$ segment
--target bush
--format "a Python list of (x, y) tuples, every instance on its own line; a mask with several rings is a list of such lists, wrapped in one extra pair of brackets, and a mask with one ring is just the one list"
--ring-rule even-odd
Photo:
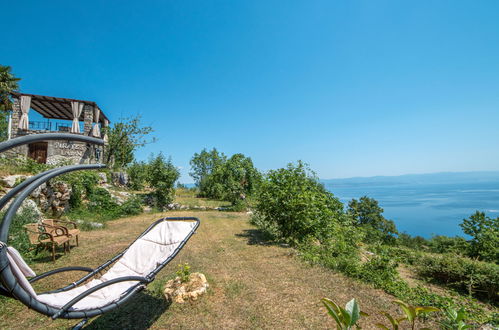
[(3, 173), (10, 175), (23, 173), (28, 174), (37, 174), (42, 172), (50, 168), (51, 166), (45, 164), (41, 164), (30, 158), (22, 157), (18, 157), (16, 158), (0, 158), (0, 168)]
[(261, 174), (254, 166), (251, 158), (239, 153), (232, 156), (228, 159), (223, 153), (219, 153), (214, 147), (210, 152), (204, 149), (199, 153), (195, 153), (190, 162), (191, 166), (191, 170), (190, 174), (194, 179), (199, 190), (200, 197), (206, 197), (214, 199), (229, 201), (235, 206), (247, 197), (252, 195), (256, 190), (261, 179)]
[(426, 255), (421, 256), (417, 264), (419, 274), (429, 279), (446, 285), (479, 298), (485, 298), (497, 303), (498, 299), (499, 285), (499, 268), (496, 264), (477, 261), (451, 254), (437, 255)]
[(72, 172), (61, 176), (56, 180), (63, 181), (70, 185), (71, 189), (71, 194), (69, 202), (71, 208), (74, 209), (78, 208), (82, 206), (83, 199), (91, 195), (96, 187), (99, 181), (99, 177), (97, 173), (93, 171), (82, 171), (78, 172)]
[(321, 244), (317, 242), (305, 242), (299, 245), (300, 252), (305, 260), (336, 270), (351, 276), (357, 276), (360, 272), (360, 254), (359, 243), (362, 239), (362, 233), (351, 226), (343, 226), (338, 224), (334, 226), (334, 238), (327, 241)]
[(469, 243), (462, 237), (457, 236), (455, 237), (450, 237), (438, 235), (431, 238), (428, 242), (429, 250), (435, 253), (453, 253), (458, 254), (465, 255), (469, 248)]
[(464, 233), (471, 236), (472, 238), (469, 249), (469, 256), (473, 257), (477, 257), (482, 260), (499, 263), (499, 217), (495, 218), (490, 218), (483, 212), (476, 211), (469, 219), (464, 219), (460, 225)]
[(377, 288), (383, 288), (386, 283), (394, 282), (399, 279), (398, 270), (397, 272), (398, 263), (392, 258), (387, 250), (380, 246), (374, 249), (375, 253), (366, 262), (361, 265), (359, 274), (353, 274), (365, 282), (374, 284)]
[(143, 190), (148, 180), (148, 164), (144, 162), (135, 162), (127, 168), (127, 172), (129, 176), (130, 180), (129, 187), (134, 190)]
[(140, 197), (136, 196), (135, 197), (129, 198), (126, 202), (121, 205), (121, 214), (125, 216), (137, 215), (142, 213), (143, 211), (142, 199)]
[[(39, 214), (36, 211), (36, 210), (30, 207), (23, 207), (14, 217), (10, 227), (9, 236), (9, 245), (13, 246), (24, 256), (26, 256), (31, 247), (31, 243), (30, 242), (27, 234), (23, 226), (30, 223), (35, 223), (40, 220)], [(0, 216), (3, 218), (4, 214), (2, 213)]]
[(313, 174), (301, 161), (297, 165), (289, 164), (286, 168), (270, 171), (263, 181), (255, 199), (255, 212), (253, 223), (259, 225), (264, 229), (268, 230), (279, 238), (291, 243), (296, 244), (316, 239), (324, 243), (332, 238), (334, 233), (334, 225), (346, 220), (342, 213), (343, 207), (339, 200), (329, 193)]
[(399, 232), (397, 239), (397, 245), (407, 247), (413, 249), (420, 249), (424, 248), (428, 245), (428, 241), (424, 238), (420, 236), (412, 236), (408, 234), (406, 232), (400, 233)]
[(363, 229), (365, 233), (365, 241), (369, 243), (375, 243), (382, 242), (388, 244), (394, 244), (396, 241), (395, 235), (398, 233), (394, 222), (385, 218), (382, 214), (384, 210), (380, 207), (375, 199), (364, 196), (359, 199), (360, 200), (352, 199), (349, 203), (347, 213), (353, 220), (353, 224)]
[(157, 157), (152, 157), (149, 163), (148, 178), (150, 186), (155, 189), (152, 196), (155, 198), (155, 203), (158, 208), (163, 209), (168, 204), (173, 202), (175, 193), (175, 182), (179, 179), (180, 174), (177, 168), (172, 164), (171, 159), (166, 160), (163, 154), (159, 153)]

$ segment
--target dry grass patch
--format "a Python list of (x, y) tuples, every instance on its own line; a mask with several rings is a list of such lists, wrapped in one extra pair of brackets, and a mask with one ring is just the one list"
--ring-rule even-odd
[(215, 200), (207, 198), (202, 198), (196, 197), (195, 191), (186, 189), (178, 188), (180, 189), (176, 189), (175, 202), (183, 205), (191, 207), (191, 208), (195, 206), (204, 207), (214, 208), (219, 207), (227, 207), (231, 205), (230, 203), (225, 201)]
[[(59, 267), (72, 265), (97, 266), (123, 249), (152, 222), (163, 216), (198, 216), (201, 220), (200, 228), (177, 257), (157, 277), (145, 292), (139, 294), (128, 304), (117, 310), (89, 321), (88, 329), (166, 329), (256, 328), (263, 329), (332, 328), (332, 323), (320, 302), (321, 297), (330, 297), (342, 305), (355, 296), (365, 311), (373, 315), (378, 311), (386, 310), (396, 314), (396, 307), (391, 303), (392, 297), (380, 291), (321, 267), (313, 267), (303, 262), (293, 254), (291, 249), (269, 244), (262, 240), (261, 233), (249, 225), (247, 214), (213, 212), (172, 212), (161, 214), (150, 214), (107, 222), (107, 229), (82, 233), (80, 247), (74, 248), (70, 254), (53, 263), (41, 263), (32, 265), (36, 273)], [(211, 285), (208, 293), (192, 303), (168, 305), (162, 297), (162, 287), (167, 280), (173, 277), (177, 267), (180, 263), (189, 263), (193, 272), (203, 272)], [(2, 299), (0, 310), (0, 329), (41, 328), (66, 328), (75, 324), (76, 320), (60, 320), (52, 321), (15, 301)], [(37, 289), (41, 290), (61, 286), (78, 278), (82, 274), (68, 273), (43, 282)], [(385, 321), (382, 317), (375, 316), (371, 321)], [(372, 328), (367, 324), (361, 324), (365, 328)]]

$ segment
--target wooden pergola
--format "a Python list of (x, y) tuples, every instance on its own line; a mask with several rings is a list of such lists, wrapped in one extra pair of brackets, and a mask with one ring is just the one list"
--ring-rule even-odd
[[(45, 118), (50, 119), (73, 120), (73, 116), (71, 108), (71, 102), (79, 102), (91, 106), (95, 109), (100, 110), (100, 115), (99, 122), (104, 124), (106, 120), (109, 124), (109, 120), (96, 103), (92, 101), (81, 100), (48, 96), (14, 92), (11, 92), (12, 97), (19, 99), (22, 96), (31, 96), (31, 108), (40, 114)], [(83, 120), (85, 118), (83, 112), (80, 116), (79, 120)]]

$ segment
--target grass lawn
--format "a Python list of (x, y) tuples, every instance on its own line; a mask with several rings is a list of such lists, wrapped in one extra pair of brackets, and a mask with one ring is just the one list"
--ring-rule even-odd
[[(371, 324), (380, 321), (386, 323), (383, 317), (377, 316), (377, 311), (384, 310), (396, 314), (396, 308), (392, 302), (393, 298), (385, 293), (321, 267), (311, 266), (301, 261), (291, 249), (265, 243), (260, 232), (247, 223), (248, 217), (245, 213), (205, 212), (190, 212), (186, 211), (157, 214), (147, 214), (108, 222), (107, 229), (82, 233), (79, 247), (73, 248), (70, 254), (59, 258), (55, 263), (48, 262), (32, 263), (33, 270), (38, 273), (63, 266), (78, 265), (94, 267), (113, 256), (125, 247), (154, 220), (164, 216), (198, 216), (202, 221), (198, 231), (174, 260), (158, 274), (156, 281), (126, 305), (114, 311), (91, 320), (86, 329), (163, 329), (167, 328), (182, 329), (259, 329), (302, 329), (333, 328), (333, 324), (319, 300), (327, 296), (343, 305), (354, 296), (358, 299), (363, 310), (374, 316), (369, 318), (370, 324), (360, 323), (366, 329), (374, 328)], [(179, 263), (190, 263), (192, 271), (204, 272), (210, 284), (209, 292), (197, 301), (181, 305), (168, 305), (162, 297), (162, 287), (166, 281), (173, 277)], [(0, 329), (49, 328), (66, 328), (75, 324), (77, 320), (52, 320), (29, 309), (16, 301), (0, 298)], [(44, 280), (34, 288), (38, 291), (50, 288), (60, 287), (80, 277), (81, 273), (67, 274)]]
[(196, 197), (196, 193), (194, 191), (180, 188), (181, 189), (176, 189), (175, 202), (183, 205), (188, 206), (191, 208), (195, 206), (207, 207), (211, 208), (222, 207), (227, 207), (231, 205), (230, 202), (223, 201)]

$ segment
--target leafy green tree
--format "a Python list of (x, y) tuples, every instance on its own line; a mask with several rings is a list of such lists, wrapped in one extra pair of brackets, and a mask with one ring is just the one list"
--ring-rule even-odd
[(220, 166), (226, 162), (227, 158), (223, 153), (219, 153), (216, 148), (211, 149), (213, 150), (208, 151), (204, 149), (199, 153), (195, 153), (190, 162), (191, 168), (191, 172), (189, 173), (194, 180), (197, 186), (200, 191), (201, 196), (209, 197), (210, 193), (210, 189), (213, 194), (213, 189), (212, 185), (214, 181), (210, 179), (210, 176), (216, 168)]
[(352, 199), (349, 203), (347, 213), (354, 221), (354, 225), (361, 227), (365, 230), (367, 242), (372, 243), (382, 241), (382, 242), (391, 244), (395, 242), (395, 236), (397, 233), (396, 227), (393, 221), (384, 218), (382, 214), (384, 210), (380, 207), (375, 199), (364, 196), (359, 199), (360, 200)]
[(166, 160), (165, 156), (161, 152), (156, 156), (151, 158), (148, 165), (147, 179), (150, 187), (154, 189), (153, 195), (155, 198), (156, 206), (162, 209), (168, 204), (173, 202), (175, 191), (174, 189), (175, 183), (178, 179), (180, 175), (179, 171), (172, 163), (171, 159)]
[(104, 156), (106, 164), (114, 168), (125, 168), (126, 166), (134, 161), (134, 152), (139, 148), (149, 143), (155, 142), (155, 138), (149, 139), (147, 138), (149, 134), (153, 132), (152, 127), (142, 125), (140, 116), (136, 116), (134, 117), (124, 118), (112, 125), (108, 130), (108, 142), (105, 151), (105, 156)]
[(464, 233), (472, 237), (470, 244), (469, 253), (470, 257), (477, 257), (483, 260), (498, 263), (499, 261), (499, 217), (494, 219), (486, 216), (484, 212), (477, 211), (467, 219), (463, 219), (463, 221), (460, 225)]
[(252, 220), (254, 224), (270, 232), (279, 238), (294, 244), (316, 239), (322, 242), (330, 241), (337, 231), (334, 227), (341, 224), (343, 219), (343, 206), (339, 200), (326, 190), (312, 171), (300, 161), (296, 165), (290, 164), (285, 168), (269, 171), (262, 183), (256, 195), (255, 213)]
[(234, 205), (240, 202), (246, 198), (246, 195), (250, 195), (254, 193), (261, 179), (261, 174), (254, 166), (251, 158), (247, 157), (239, 153), (234, 155), (225, 162), (215, 167), (213, 172), (209, 177), (209, 181), (212, 183), (213, 191), (209, 194), (213, 197), (229, 201)]
[(8, 118), (9, 112), (12, 108), (12, 104), (10, 98), (10, 93), (19, 89), (18, 82), (21, 78), (16, 78), (11, 71), (11, 67), (9, 66), (0, 65), (0, 141), (6, 140), (8, 135)]
[(234, 205), (241, 203), (249, 195), (255, 192), (262, 175), (254, 166), (251, 158), (239, 153), (234, 155), (228, 159), (223, 153), (219, 153), (214, 147), (210, 152), (204, 149), (199, 153), (195, 153), (190, 162), (191, 166), (191, 170), (190, 174), (194, 179), (199, 190), (200, 196), (229, 201)]
[(149, 169), (147, 163), (142, 161), (138, 162), (134, 161), (132, 164), (127, 167), (127, 172), (130, 178), (130, 183), (129, 185), (131, 189), (138, 190), (142, 190), (147, 182), (147, 177)]
[(399, 245), (407, 247), (413, 249), (420, 249), (429, 244), (427, 240), (424, 238), (420, 236), (412, 236), (405, 232), (398, 234), (397, 242)]

